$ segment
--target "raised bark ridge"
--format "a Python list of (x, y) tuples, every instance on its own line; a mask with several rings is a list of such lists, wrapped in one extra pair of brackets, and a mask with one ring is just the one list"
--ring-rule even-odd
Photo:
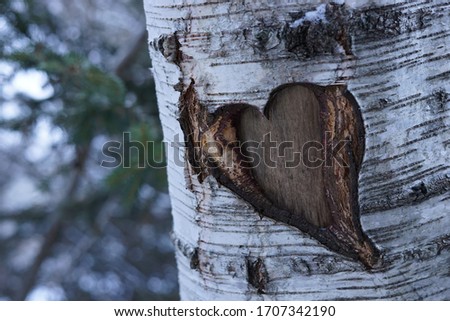
[[(273, 91), (264, 110), (264, 117), (254, 106), (242, 104), (222, 106), (211, 116), (198, 101), (192, 83), (181, 98), (181, 122), (187, 144), (189, 162), (201, 181), (208, 175), (213, 175), (217, 180), (247, 201), (262, 215), (296, 227), (312, 236), (332, 250), (351, 258), (358, 259), (367, 267), (371, 268), (377, 263), (379, 256), (378, 250), (363, 232), (359, 219), (358, 191), (357, 183), (364, 150), (364, 133), (361, 115), (355, 100), (344, 86), (331, 86), (325, 87), (309, 84), (291, 84), (281, 86)], [(266, 134), (270, 134), (272, 146), (264, 148)], [(259, 143), (252, 153), (248, 143)], [(278, 149), (276, 153), (272, 153), (272, 148)], [(275, 163), (268, 164), (267, 159)]]

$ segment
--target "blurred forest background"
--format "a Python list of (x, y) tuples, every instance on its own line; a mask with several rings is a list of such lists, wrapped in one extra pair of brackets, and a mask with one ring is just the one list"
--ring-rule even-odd
[[(101, 147), (108, 141), (121, 141), (123, 133), (129, 132), (134, 141), (162, 141), (148, 54), (143, 5), (140, 0), (0, 0), (0, 280), (0, 300), (178, 300), (177, 275), (170, 235), (171, 223), (165, 168), (140, 168), (138, 153), (122, 150), (122, 156), (132, 159), (132, 168), (104, 168), (99, 165), (104, 158)], [(150, 159), (162, 159), (163, 150), (160, 143), (145, 151)]]

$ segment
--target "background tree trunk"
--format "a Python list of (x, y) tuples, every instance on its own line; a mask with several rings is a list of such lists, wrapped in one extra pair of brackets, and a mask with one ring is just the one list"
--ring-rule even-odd
[(446, 1), (400, 1), (386, 0), (371, 4), (361, 1), (336, 2), (283, 0), (273, 1), (145, 0), (152, 63), (165, 142), (182, 141), (184, 136), (178, 120), (180, 97), (193, 79), (200, 103), (212, 111), (225, 104), (248, 103), (262, 109), (273, 89), (286, 83), (307, 82), (321, 85), (346, 84), (360, 106), (366, 130), (365, 156), (359, 178), (359, 201), (363, 228), (383, 254), (382, 264), (369, 272), (361, 264), (334, 253), (298, 229), (259, 216), (250, 205), (210, 176), (200, 183), (184, 159), (185, 150), (172, 144), (168, 149), (168, 174), (174, 222), (173, 235), (177, 251), (181, 298), (191, 300), (241, 300), (426, 299), (450, 299), (450, 196), (449, 107), (450, 75), (450, 4)]

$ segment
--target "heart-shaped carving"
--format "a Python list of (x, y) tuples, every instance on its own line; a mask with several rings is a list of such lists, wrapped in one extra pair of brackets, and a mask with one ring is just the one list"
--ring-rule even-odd
[(243, 112), (239, 121), (237, 137), (243, 146), (242, 151), (244, 155), (251, 159), (250, 163), (254, 177), (266, 196), (278, 207), (285, 209), (293, 213), (302, 213), (306, 220), (314, 225), (323, 227), (330, 224), (329, 212), (326, 201), (322, 168), (324, 160), (321, 154), (322, 147), (322, 130), (320, 124), (320, 106), (313, 92), (304, 86), (292, 86), (279, 91), (266, 108), (263, 114), (254, 108), (249, 108)]
[(379, 252), (362, 230), (360, 223), (358, 199), (358, 174), (364, 151), (364, 129), (359, 109), (355, 100), (344, 86), (329, 86), (325, 87), (309, 84), (290, 84), (279, 87), (272, 92), (262, 114), (255, 106), (244, 104), (234, 104), (221, 107), (212, 115), (199, 103), (192, 83), (182, 97), (180, 123), (185, 134), (190, 164), (197, 173), (200, 181), (207, 175), (211, 174), (219, 181), (254, 206), (261, 215), (296, 227), (312, 236), (332, 250), (349, 257), (358, 259), (368, 267), (373, 267), (379, 256)]

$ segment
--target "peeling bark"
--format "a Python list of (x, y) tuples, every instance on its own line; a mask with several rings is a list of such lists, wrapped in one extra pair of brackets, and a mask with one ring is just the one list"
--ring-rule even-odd
[[(175, 54), (152, 41), (150, 49), (165, 140), (171, 142), (183, 140), (184, 132), (200, 138), (200, 128), (204, 134), (213, 120), (208, 117), (224, 106), (255, 106), (262, 112), (273, 89), (285, 84), (308, 83), (323, 86), (346, 86), (359, 106), (365, 127), (365, 147), (358, 177), (358, 200), (362, 229), (380, 250), (384, 262), (370, 271), (347, 256), (332, 251), (316, 239), (287, 224), (260, 217), (257, 209), (221, 183), (214, 173), (179, 163), (175, 159), (190, 159), (183, 148), (171, 147), (168, 151), (168, 175), (176, 240), (197, 251), (196, 258), (177, 247), (181, 297), (185, 299), (272, 299), (276, 300), (391, 299), (450, 299), (450, 249), (448, 245), (450, 217), (450, 149), (449, 115), (450, 70), (448, 66), (450, 47), (449, 3), (442, 0), (398, 2), (386, 0), (371, 4), (349, 0), (343, 5), (325, 4), (323, 19), (314, 16), (325, 1), (229, 1), (225, 2), (145, 0), (149, 40), (176, 36)], [(179, 110), (181, 95), (191, 88), (196, 92), (197, 103), (205, 108), (199, 115), (208, 126), (187, 129), (183, 109)], [(263, 287), (248, 275), (248, 257), (263, 262), (267, 277)]]

